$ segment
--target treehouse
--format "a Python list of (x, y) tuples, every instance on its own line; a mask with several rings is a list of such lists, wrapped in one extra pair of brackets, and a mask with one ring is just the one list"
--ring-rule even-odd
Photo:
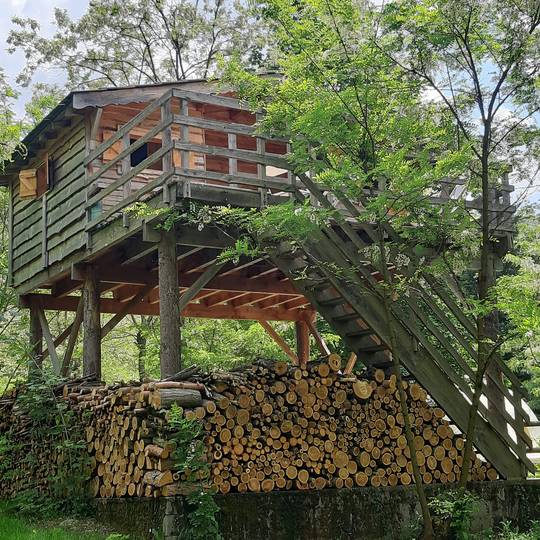
[[(258, 320), (297, 365), (308, 362), (310, 338), (326, 356), (329, 350), (316, 329), (315, 318), (318, 312), (354, 353), (346, 369), (350, 371), (356, 359), (368, 368), (391, 368), (390, 334), (376, 284), (382, 277), (361, 255), (363, 249), (377, 238), (373, 225), (360, 220), (361, 205), (314, 183), (308, 174), (294, 174), (287, 160), (289, 141), (265, 136), (256, 131), (257, 116), (243, 103), (204, 80), (166, 84), (72, 92), (23, 140), (27, 151), (14, 157), (0, 179), (10, 190), (10, 235), (9, 264), (11, 280), (23, 306), (30, 309), (31, 343), (38, 363), (49, 357), (56, 372), (68, 373), (79, 330), (83, 329), (83, 374), (101, 376), (101, 339), (129, 313), (160, 316), (162, 378), (178, 372), (181, 357), (180, 334), (181, 316)], [(426, 272), (417, 291), (393, 305), (391, 316), (403, 365), (446, 413), (456, 430), (465, 431), (472, 392), (471, 383), (476, 352), (472, 346), (476, 329), (446, 286)], [(323, 227), (297, 247), (283, 243), (267, 248), (265, 256), (243, 257), (238, 263), (224, 262), (219, 253), (234, 244), (235, 236), (210, 224), (202, 228), (181, 221), (169, 227), (158, 227), (165, 210), (193, 201), (208, 205), (255, 208), (308, 198), (310, 204), (340, 211), (343, 218)], [(526, 393), (513, 373), (498, 359), (496, 367), (487, 374), (477, 422), (475, 445), (505, 479), (522, 477), (535, 468), (528, 455), (533, 445), (526, 428), (534, 419), (526, 405)], [(492, 192), (491, 221), (502, 252), (510, 245), (512, 235), (510, 185), (504, 183)], [(52, 336), (45, 311), (74, 311), (74, 320), (59, 336)], [(462, 184), (449, 180), (429, 196), (434, 205), (465, 195)], [(296, 352), (275, 331), (268, 321), (292, 321), (296, 328)], [(464, 201), (472, 211), (480, 208), (478, 200)], [(144, 203), (144, 212), (131, 211), (136, 203)], [(396, 241), (395, 232), (386, 229), (383, 234)], [(100, 314), (112, 315), (102, 327)], [(389, 272), (398, 272), (396, 265), (389, 264)], [(344, 273), (330, 271), (337, 265)]]

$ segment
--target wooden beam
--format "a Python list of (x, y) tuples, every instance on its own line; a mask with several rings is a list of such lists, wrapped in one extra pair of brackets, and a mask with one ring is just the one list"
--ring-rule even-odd
[(30, 315), (29, 348), (31, 357), (29, 361), (29, 369), (28, 374), (30, 378), (41, 369), (43, 360), (43, 335), (38, 313), (38, 307), (36, 303), (30, 303)]
[(173, 231), (164, 231), (158, 245), (159, 287), (160, 343), (160, 368), (161, 378), (165, 378), (178, 372), (181, 368), (180, 313), (180, 306), (177, 262), (176, 258), (176, 239)]
[(102, 327), (101, 332), (101, 338), (103, 339), (124, 317), (128, 314), (130, 309), (135, 305), (143, 300), (147, 295), (154, 287), (153, 285), (147, 285), (128, 301), (124, 303), (124, 309), (117, 313)]
[(215, 276), (226, 263), (215, 260), (212, 265), (195, 280), (188, 290), (185, 291), (180, 298), (179, 303), (179, 308), (181, 312), (195, 296), (199, 292), (207, 285), (210, 280), (215, 277)]
[[(304, 321), (313, 317), (314, 313), (312, 309), (300, 309), (288, 310), (281, 308), (271, 308), (261, 309), (250, 306), (221, 305), (209, 307), (195, 303), (191, 303), (180, 313), (184, 317), (239, 320), (292, 321)], [(76, 311), (80, 297), (70, 296), (59, 298), (46, 294), (25, 294), (23, 307), (27, 307), (28, 303), (34, 299), (47, 310), (68, 311)], [(158, 303), (140, 302), (132, 307), (129, 314), (136, 315), (146, 315), (159, 316), (159, 307)], [(109, 298), (100, 298), (100, 313), (118, 313), (123, 310), (125, 303)]]
[(37, 313), (41, 327), (42, 333), (48, 348), (51, 359), (53, 369), (56, 374), (60, 374), (60, 370), (61, 368), (60, 363), (54, 343), (53, 337), (50, 331), (50, 328), (43, 309), (40, 305), (37, 309)]
[(352, 352), (348, 360), (345, 368), (343, 372), (344, 375), (348, 375), (351, 374), (357, 361), (357, 356), (355, 352)]
[[(242, 275), (215, 275), (207, 279), (202, 289), (220, 291), (260, 293), (275, 293), (288, 297), (279, 300), (283, 302), (293, 300), (301, 294), (289, 280), (282, 281), (259, 278), (249, 278)], [(97, 279), (102, 283), (128, 285), (158, 285), (158, 274), (153, 270), (131, 269), (111, 267), (97, 270)], [(180, 271), (178, 277), (179, 288), (190, 288), (204, 276), (206, 272), (195, 272), (185, 273)], [(75, 267), (72, 272), (71, 280), (84, 280), (84, 270)], [(67, 284), (57, 289), (63, 292), (72, 286)], [(214, 261), (205, 261), (205, 266), (212, 265)], [(55, 296), (59, 296), (54, 290)], [(222, 264), (218, 270), (222, 269)]]
[(295, 324), (296, 334), (297, 354), (300, 366), (304, 368), (309, 360), (310, 354), (309, 329), (306, 321), (296, 321)]
[(83, 376), (94, 375), (97, 379), (101, 379), (101, 336), (100, 313), (100, 295), (95, 270), (91, 265), (85, 268), (86, 277), (83, 289), (83, 300), (84, 304), (83, 313), (83, 327), (84, 331), (83, 340)]
[(313, 336), (318, 347), (322, 355), (326, 356), (330, 355), (330, 351), (326, 343), (318, 331), (315, 324), (314, 320), (308, 320), (306, 321), (309, 330)]
[(259, 321), (259, 323), (278, 345), (291, 359), (295, 365), (299, 365), (299, 360), (297, 356), (282, 337), (276, 332), (269, 322), (265, 321)]
[(68, 328), (70, 328), (69, 338), (64, 355), (61, 370), (61, 376), (67, 376), (69, 372), (69, 368), (79, 332), (80, 327), (83, 319), (84, 311), (84, 299), (81, 295), (77, 308), (74, 321)]

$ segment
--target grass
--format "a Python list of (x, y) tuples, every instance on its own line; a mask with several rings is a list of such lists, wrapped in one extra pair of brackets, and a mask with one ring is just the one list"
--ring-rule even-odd
[(92, 531), (87, 522), (79, 522), (72, 520), (66, 520), (67, 526), (62, 523), (42, 522), (28, 522), (15, 515), (11, 515), (0, 509), (0, 539), (5, 540), (128, 540), (129, 536)]

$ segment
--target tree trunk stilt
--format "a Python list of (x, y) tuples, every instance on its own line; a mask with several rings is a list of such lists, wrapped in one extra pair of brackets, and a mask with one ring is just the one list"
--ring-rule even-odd
[(161, 377), (164, 378), (176, 374), (181, 368), (180, 316), (179, 303), (179, 294), (178, 273), (176, 257), (176, 239), (173, 231), (163, 232), (158, 248), (160, 319), (160, 357)]
[(93, 375), (101, 380), (101, 335), (100, 312), (100, 295), (94, 267), (88, 266), (86, 269), (86, 275), (83, 290), (83, 300), (84, 304), (83, 317), (83, 327), (84, 331), (83, 342), (83, 376)]
[(29, 352), (30, 354), (28, 376), (30, 377), (41, 370), (43, 359), (43, 335), (38, 312), (37, 306), (31, 305), (30, 310)]
[(310, 354), (310, 343), (309, 328), (306, 322), (302, 321), (295, 322), (296, 334), (297, 356), (301, 367), (305, 366), (309, 360)]

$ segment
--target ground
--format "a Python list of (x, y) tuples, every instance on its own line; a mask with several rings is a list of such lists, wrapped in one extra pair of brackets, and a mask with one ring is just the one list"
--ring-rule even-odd
[(5, 508), (0, 507), (0, 538), (3, 540), (130, 540), (130, 537), (118, 534), (110, 530), (91, 520), (60, 519), (60, 518), (48, 520), (32, 521), (17, 516), (9, 513)]

